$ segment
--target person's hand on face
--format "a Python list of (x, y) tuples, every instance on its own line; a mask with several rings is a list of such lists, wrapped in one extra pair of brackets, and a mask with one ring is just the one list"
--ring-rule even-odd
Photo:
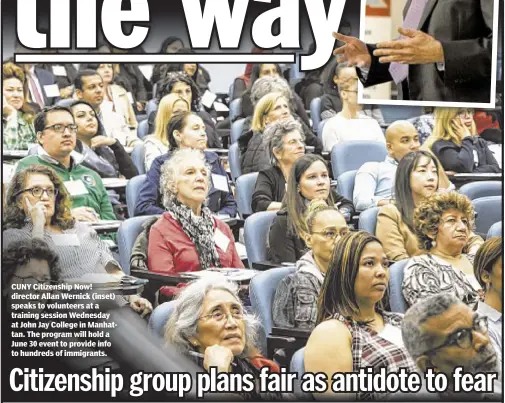
[(4, 95), (3, 98), (3, 107), (2, 116), (6, 118), (11, 116), (12, 114), (16, 112), (16, 109), (9, 104), (6, 99)]
[(464, 124), (463, 124), (459, 118), (455, 118), (451, 123), (451, 126), (461, 139), (463, 139), (467, 137), (471, 137), (472, 135), (468, 127)]
[(217, 344), (210, 346), (205, 349), (203, 367), (208, 371), (210, 367), (217, 367), (218, 373), (225, 372), (230, 372), (230, 367), (234, 357), (232, 351), (227, 347), (226, 347)]
[(94, 222), (98, 221), (99, 217), (98, 215), (93, 208), (82, 206), (84, 207), (79, 207), (71, 209), (72, 216), (73, 216), (75, 220), (83, 222)]
[(25, 197), (25, 202), (27, 207), (28, 213), (34, 226), (44, 226), (46, 221), (47, 209), (43, 201), (39, 201), (33, 205), (29, 201), (28, 197)]
[(346, 44), (334, 50), (333, 54), (335, 55), (340, 62), (346, 62), (349, 67), (357, 66), (362, 68), (370, 67), (371, 63), (371, 56), (365, 43), (357, 38), (350, 36), (343, 35), (333, 31), (333, 37)]
[(131, 307), (135, 312), (139, 313), (142, 318), (151, 313), (153, 309), (152, 305), (148, 300), (137, 295), (133, 295), (129, 297), (130, 308)]
[(101, 146), (111, 146), (116, 143), (116, 139), (108, 137), (101, 135), (98, 136), (96, 136), (91, 139), (91, 146), (93, 149), (97, 148)]

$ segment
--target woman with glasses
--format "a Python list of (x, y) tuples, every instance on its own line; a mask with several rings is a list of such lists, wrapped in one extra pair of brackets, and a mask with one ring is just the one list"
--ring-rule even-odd
[(480, 286), (474, 277), (473, 262), (474, 255), (465, 252), (474, 222), (474, 210), (471, 202), (467, 197), (456, 192), (436, 193), (420, 203), (414, 212), (413, 222), (417, 239), (422, 250), (427, 252), (411, 259), (405, 268), (402, 287), (405, 300), (409, 305), (413, 305), (419, 300), (438, 293), (453, 293), (468, 305), (473, 306), (478, 302)]
[(484, 139), (477, 135), (476, 126), (473, 117), (473, 110), (469, 109), (445, 108), (436, 108), (434, 113), (435, 119), (435, 126), (432, 134), (426, 141), (424, 146), (430, 148), (440, 161), (445, 170), (460, 173), (501, 173), (502, 171)]
[[(70, 210), (70, 198), (64, 185), (53, 169), (40, 165), (32, 165), (14, 174), (8, 190), (3, 225), (3, 248), (7, 248), (14, 242), (38, 238), (43, 240), (58, 254), (61, 270), (61, 279), (65, 281), (77, 279), (89, 274), (111, 274), (119, 280), (125, 274), (113, 257), (107, 244), (99, 238), (96, 232), (88, 225), (74, 220)], [(129, 298), (130, 306), (135, 310), (145, 315), (151, 312), (152, 306), (148, 301), (135, 295)]]
[(349, 232), (345, 219), (336, 208), (328, 206), (324, 200), (315, 199), (310, 203), (305, 216), (305, 230), (301, 235), (310, 249), (296, 264), (296, 272), (282, 279), (277, 287), (272, 310), (273, 321), (275, 326), (311, 330), (315, 327), (317, 315), (317, 303), (320, 292), (333, 250), (335, 241)]
[(356, 372), (363, 368), (372, 368), (375, 372), (384, 367), (387, 373), (398, 372), (403, 368), (410, 372), (415, 372), (415, 365), (404, 346), (401, 331), (402, 314), (384, 311), (384, 302), (389, 280), (389, 263), (379, 240), (367, 232), (362, 231), (346, 234), (337, 241), (329, 263), (319, 299), (316, 327), (311, 334), (305, 349), (305, 371), (313, 373), (325, 373), (328, 378), (328, 391), (320, 397), (324, 399), (335, 399), (337, 396), (343, 400), (382, 400), (391, 397), (390, 392), (381, 393), (373, 391), (354, 394), (333, 393), (331, 386), (332, 374)]
[[(268, 367), (271, 372), (280, 372), (279, 367), (272, 361), (260, 356), (255, 345), (259, 324), (255, 317), (245, 312), (243, 304), (237, 294), (238, 288), (236, 284), (226, 281), (224, 277), (218, 276), (196, 281), (183, 289), (176, 300), (174, 310), (166, 326), (165, 335), (165, 341), (193, 359), (201, 367), (206, 371), (210, 371), (213, 366), (218, 373), (243, 374), (252, 374), (257, 380), (261, 367)], [(240, 392), (241, 400), (279, 400), (283, 395), (279, 393), (260, 392), (256, 385), (250, 392)]]

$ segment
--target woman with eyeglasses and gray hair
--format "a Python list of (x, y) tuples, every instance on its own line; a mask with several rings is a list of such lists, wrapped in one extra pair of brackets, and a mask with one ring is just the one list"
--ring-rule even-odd
[[(166, 326), (165, 335), (165, 341), (176, 348), (183, 354), (190, 356), (200, 366), (208, 372), (214, 366), (218, 373), (251, 374), (257, 379), (261, 368), (266, 366), (273, 372), (280, 372), (279, 367), (273, 362), (263, 357), (259, 354), (255, 344), (259, 324), (256, 318), (246, 312), (242, 303), (237, 294), (239, 286), (228, 281), (222, 276), (216, 274), (216, 276), (195, 281), (182, 290), (175, 302), (175, 307)], [(245, 400), (280, 400), (283, 394), (268, 392), (259, 392), (256, 387), (250, 392), (241, 392), (241, 397)]]
[(300, 123), (294, 120), (289, 120), (275, 123), (267, 127), (263, 134), (269, 157), (272, 166), (259, 172), (252, 198), (252, 206), (253, 212), (266, 211), (276, 211), (280, 209), (282, 204), (282, 200), (286, 191), (286, 186), (291, 169), (296, 160), (300, 157), (305, 154), (305, 148), (304, 137)]

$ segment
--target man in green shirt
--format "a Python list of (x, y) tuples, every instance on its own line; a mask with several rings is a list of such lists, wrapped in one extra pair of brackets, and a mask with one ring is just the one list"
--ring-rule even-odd
[(36, 116), (34, 124), (38, 144), (37, 154), (26, 157), (19, 161), (16, 171), (20, 171), (30, 165), (39, 164), (53, 168), (63, 182), (72, 199), (72, 214), (78, 221), (116, 220), (112, 206), (108, 198), (107, 192), (100, 177), (97, 173), (81, 165), (83, 156), (75, 151), (77, 127), (72, 114), (67, 107), (56, 106), (49, 109), (45, 109)]

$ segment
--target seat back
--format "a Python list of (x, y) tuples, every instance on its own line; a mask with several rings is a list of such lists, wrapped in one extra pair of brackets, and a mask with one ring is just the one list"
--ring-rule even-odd
[(305, 347), (303, 347), (295, 352), (292, 357), (290, 364), (290, 372), (293, 373), (298, 373), (298, 379), (302, 379), (302, 377), (305, 372), (304, 361), (304, 357)]
[(145, 147), (143, 143), (142, 143), (135, 146), (131, 154), (131, 158), (139, 173), (141, 175), (146, 173), (145, 168)]
[(502, 221), (500, 221), (492, 225), (487, 234), (486, 240), (487, 239), (498, 236), (502, 236)]
[(175, 307), (176, 301), (170, 301), (162, 304), (155, 308), (150, 316), (148, 323), (148, 327), (149, 331), (163, 339), (165, 331), (165, 327), (170, 317), (173, 312)]
[(154, 99), (150, 99), (152, 100), (149, 100), (146, 106), (146, 112), (148, 119), (152, 112), (157, 112), (158, 108), (158, 104), (156, 100)]
[(398, 120), (407, 120), (411, 118), (419, 116), (425, 114), (423, 106), (409, 106), (387, 105), (381, 105), (380, 107), (385, 123), (388, 125)]
[(329, 119), (326, 119), (319, 122), (317, 128), (317, 136), (322, 142), (323, 136), (323, 130), (325, 125), (328, 120)]
[(485, 237), (492, 225), (502, 219), (502, 196), (487, 196), (489, 197), (484, 197), (473, 200), (472, 202), (474, 206), (476, 214), (476, 218), (475, 222), (476, 226), (476, 232), (483, 237)]
[(359, 230), (363, 230), (375, 235), (378, 215), (380, 207), (373, 207), (361, 212), (359, 217), (358, 226)]
[(259, 212), (251, 215), (245, 220), (244, 229), (244, 237), (247, 255), (250, 268), (252, 268), (252, 263), (264, 261), (268, 260), (268, 246), (267, 242), (270, 228), (277, 214), (275, 211), (268, 211), (266, 212)]
[(146, 119), (138, 123), (137, 134), (138, 138), (143, 140), (148, 134), (149, 127), (148, 124), (148, 119)]
[[(242, 109), (242, 100), (240, 97), (235, 99), (230, 103), (229, 108), (229, 116), (230, 120), (232, 123), (241, 115)], [(233, 94), (233, 92), (230, 93)], [(230, 97), (231, 99), (231, 94)]]
[(249, 285), (249, 296), (253, 312), (257, 315), (262, 326), (262, 334), (260, 339), (261, 343), (260, 343), (262, 351), (266, 353), (266, 340), (271, 331), (273, 323), (272, 316), (272, 309), (275, 293), (278, 285), (281, 280), (288, 275), (295, 272), (296, 268), (293, 266), (288, 267), (281, 267), (267, 270), (256, 275), (251, 281)]
[(126, 186), (125, 193), (126, 191), (126, 201), (128, 214), (130, 218), (134, 216), (134, 212), (138, 196), (141, 188), (146, 179), (146, 175), (142, 174), (134, 177), (129, 180)]
[(340, 175), (337, 179), (337, 193), (352, 201), (353, 199), (353, 195), (356, 173), (357, 175), (357, 170), (351, 170), (353, 171), (348, 171)]
[(123, 270), (126, 274), (130, 274), (130, 260), (132, 249), (137, 237), (141, 233), (143, 224), (153, 216), (141, 216), (130, 218), (122, 222), (119, 228), (117, 236), (117, 241), (119, 252), (119, 262)]
[(258, 176), (258, 172), (243, 175), (237, 178), (236, 183), (236, 199), (239, 213), (241, 218), (244, 219), (253, 213), (251, 205), (252, 203), (252, 196), (254, 192), (256, 181)]
[(58, 106), (70, 108), (71, 105), (75, 102), (76, 102), (76, 99), (71, 98), (67, 98), (65, 99), (61, 99), (55, 104)]
[(245, 121), (245, 119), (240, 119), (234, 122), (233, 122), (231, 126), (230, 139), (231, 144), (235, 144), (242, 135)]
[(406, 259), (395, 263), (389, 268), (389, 297), (390, 307), (392, 312), (405, 313), (408, 307), (407, 303), (403, 297), (402, 286), (404, 275), (404, 270), (409, 260), (410, 259)]
[(381, 162), (386, 158), (387, 152), (385, 144), (377, 142), (363, 141), (353, 141), (335, 145), (331, 152), (331, 161), (333, 173), (333, 177), (337, 178), (345, 172), (353, 170), (358, 170), (364, 163), (372, 161)]
[(321, 99), (322, 98), (318, 97), (312, 100), (310, 104), (310, 109), (313, 129), (317, 129), (319, 126), (320, 121), (321, 123), (320, 113), (321, 115)]
[(459, 189), (459, 193), (466, 195), (470, 200), (474, 200), (481, 197), (498, 196), (502, 195), (502, 181), (483, 181), (481, 182), (476, 182), (468, 183), (464, 185)]
[(228, 159), (229, 157), (229, 164), (232, 178), (235, 183), (240, 175), (241, 177), (241, 167), (240, 150), (238, 146), (238, 143), (233, 143), (229, 148)]

